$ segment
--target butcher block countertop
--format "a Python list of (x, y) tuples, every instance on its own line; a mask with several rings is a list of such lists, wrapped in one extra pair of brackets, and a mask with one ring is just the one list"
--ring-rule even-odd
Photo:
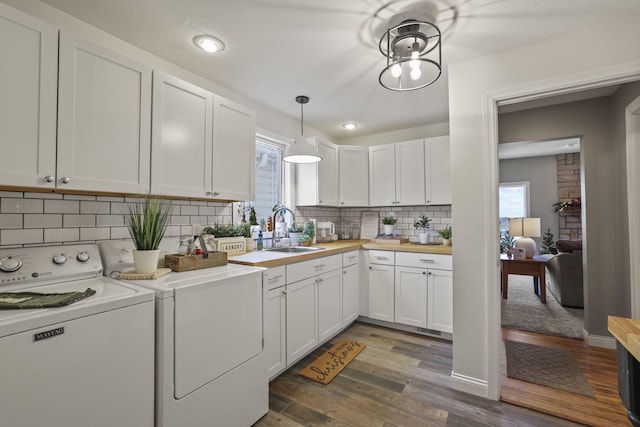
[(327, 242), (319, 243), (312, 246), (324, 248), (321, 250), (303, 253), (290, 253), (265, 250), (249, 252), (239, 255), (230, 256), (227, 262), (239, 264), (262, 267), (274, 267), (313, 259), (355, 250), (364, 249), (383, 250), (413, 252), (444, 254), (451, 254), (451, 246), (435, 245), (419, 245), (407, 243), (399, 244), (388, 244), (372, 243), (368, 240), (345, 240), (343, 241)]
[(628, 352), (634, 356), (636, 360), (640, 361), (640, 320), (612, 316), (608, 316), (608, 330), (616, 339), (620, 344), (626, 348)]

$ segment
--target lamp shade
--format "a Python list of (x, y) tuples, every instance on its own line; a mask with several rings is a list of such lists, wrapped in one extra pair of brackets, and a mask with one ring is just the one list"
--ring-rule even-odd
[(304, 137), (298, 137), (293, 144), (288, 145), (284, 155), (283, 160), (290, 163), (313, 163), (321, 161), (322, 159), (317, 149), (313, 146), (305, 141)]
[(509, 218), (509, 233), (511, 236), (534, 237), (540, 237), (540, 218)]

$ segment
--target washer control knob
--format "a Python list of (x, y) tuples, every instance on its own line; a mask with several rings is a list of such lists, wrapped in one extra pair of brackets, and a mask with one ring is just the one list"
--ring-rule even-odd
[(0, 259), (0, 271), (7, 272), (14, 272), (18, 270), (22, 266), (22, 262), (19, 258), (8, 256)]
[(77, 257), (76, 257), (79, 262), (87, 262), (90, 258), (89, 254), (88, 253), (83, 251), (78, 254)]
[(53, 262), (58, 265), (60, 265), (64, 264), (67, 260), (66, 256), (63, 254), (58, 254), (53, 257)]

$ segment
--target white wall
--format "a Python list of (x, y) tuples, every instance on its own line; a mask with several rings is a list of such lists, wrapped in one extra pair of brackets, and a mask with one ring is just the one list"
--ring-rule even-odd
[(450, 127), (452, 166), (453, 208), (452, 222), (456, 224), (456, 241), (466, 243), (454, 246), (454, 331), (452, 384), (456, 388), (497, 400), (499, 396), (500, 366), (499, 266), (497, 248), (497, 141), (495, 101), (544, 92), (550, 92), (571, 86), (576, 87), (629, 75), (640, 76), (640, 52), (637, 45), (640, 34), (637, 17), (629, 17), (513, 49), (449, 65)]

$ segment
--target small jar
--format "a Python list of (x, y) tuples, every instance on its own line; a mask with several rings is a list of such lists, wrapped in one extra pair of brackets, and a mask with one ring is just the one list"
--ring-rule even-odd
[(194, 251), (194, 241), (192, 236), (184, 235), (185, 236), (181, 236), (178, 251), (179, 254), (183, 255), (192, 254)]

